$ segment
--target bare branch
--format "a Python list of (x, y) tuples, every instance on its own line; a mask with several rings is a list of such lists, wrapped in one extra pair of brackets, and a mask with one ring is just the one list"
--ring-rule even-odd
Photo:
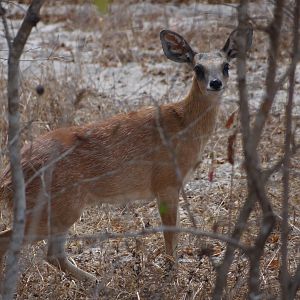
[(193, 228), (184, 228), (176, 226), (160, 226), (160, 227), (149, 229), (144, 229), (140, 231), (135, 232), (113, 233), (106, 232), (104, 233), (97, 233), (89, 235), (83, 234), (85, 235), (70, 237), (68, 240), (72, 241), (77, 240), (93, 240), (98, 239), (96, 240), (102, 241), (110, 239), (121, 238), (135, 238), (152, 234), (159, 233), (164, 232), (162, 231), (168, 232), (185, 233), (201, 237), (206, 237), (228, 243), (229, 244), (239, 249), (248, 255), (248, 250), (245, 246), (233, 239), (229, 237), (215, 233), (203, 231)]
[[(277, 36), (275, 42), (271, 34), (280, 32), (282, 20), (282, 11), (283, 1), (278, 1), (275, 11), (274, 18), (269, 28), (271, 46), (269, 52), (269, 64), (266, 82), (266, 95), (257, 114), (254, 126), (250, 130), (250, 117), (247, 94), (246, 77), (246, 58), (245, 51), (242, 51), (237, 61), (240, 112), (240, 116), (242, 129), (242, 135), (243, 149), (245, 157), (245, 167), (247, 175), (248, 191), (248, 196), (235, 227), (232, 237), (240, 238), (243, 232), (251, 212), (256, 201), (258, 201), (262, 209), (263, 215), (263, 221), (253, 249), (249, 249), (250, 255), (249, 290), (249, 298), (259, 296), (260, 290), (260, 274), (259, 270), (260, 266), (260, 258), (263, 254), (264, 246), (271, 231), (275, 223), (275, 218), (271, 204), (266, 194), (265, 187), (265, 182), (262, 178), (262, 174), (257, 151), (257, 146), (260, 140), (263, 128), (275, 96), (274, 90), (278, 51), (279, 39), (279, 33)], [(228, 246), (226, 252), (221, 268), (218, 271), (213, 299), (221, 299), (223, 290), (226, 284), (226, 277), (234, 256), (234, 247)], [(238, 11), (239, 26), (241, 31), (245, 28), (247, 20), (247, 1), (241, 1)], [(239, 41), (241, 49), (245, 49), (245, 40), (241, 34)], [(278, 16), (281, 18), (278, 25)]]
[[(238, 40), (240, 50), (241, 48), (240, 54), (237, 59), (237, 63), (238, 85), (240, 101), (239, 101), (242, 132), (243, 146), (244, 152), (248, 150), (251, 152), (250, 124), (250, 117), (248, 100), (246, 78), (246, 36), (242, 34), (247, 25), (247, 18), (248, 0), (242, 0), (238, 9), (238, 16), (240, 32)], [(228, 244), (223, 262), (218, 271), (213, 295), (213, 300), (218, 300), (222, 299), (223, 291), (226, 285), (229, 268), (233, 260), (235, 248), (229, 245)], [(239, 241), (244, 231), (248, 219), (255, 203), (255, 198), (253, 193), (248, 195), (248, 197), (241, 211), (232, 234), (232, 239)]]
[(275, 85), (275, 80), (277, 68), (278, 48), (279, 50), (280, 33), (282, 25), (284, 1), (282, 0), (277, 0), (274, 12), (274, 17), (268, 29), (270, 44), (268, 59), (268, 68), (266, 78), (266, 92), (263, 100), (258, 111), (252, 131), (253, 133), (252, 139), (253, 147), (256, 148), (261, 138), (261, 135), (268, 115), (273, 103), (275, 96), (276, 92)]
[[(234, 253), (237, 248), (232, 245), (227, 245), (226, 251), (224, 257), (222, 264), (219, 268), (217, 274), (216, 282), (213, 294), (213, 299), (222, 299), (222, 294), (226, 284), (227, 280), (228, 272), (234, 258)], [(240, 212), (238, 219), (236, 223), (232, 234), (231, 239), (237, 242), (239, 241), (245, 229), (251, 212), (256, 201), (255, 194), (250, 194), (244, 204)]]
[[(288, 263), (287, 261), (288, 249), (289, 224), (288, 226), (289, 195), (290, 183), (289, 184), (290, 174), (291, 143), (292, 141), (292, 114), (294, 95), (295, 77), (296, 63), (294, 63), (289, 77), (289, 83), (288, 100), (286, 105), (285, 122), (286, 131), (285, 132), (284, 152), (283, 163), (283, 176), (282, 180), (283, 184), (282, 208), (281, 243), (281, 272), (280, 276), (281, 290), (281, 299), (287, 299), (289, 292), (290, 276), (288, 270)], [(300, 2), (296, 1), (294, 16), (293, 48), (292, 61), (295, 61), (295, 57), (298, 55), (299, 47), (299, 28), (300, 6)]]
[[(19, 66), (19, 60), (22, 54), (26, 42), (32, 29), (36, 25), (39, 20), (39, 11), (44, 1), (35, 0), (30, 6), (19, 30), (16, 37), (12, 40), (7, 24), (6, 18), (4, 13), (2, 15), (2, 20), (9, 49), (8, 64), (8, 81), (7, 85), (8, 101), (8, 119), (9, 123), (8, 134), (8, 142), (12, 179), (14, 191), (14, 216), (12, 240), (10, 242), (6, 263), (6, 272), (4, 280), (3, 295), (3, 299), (13, 299), (18, 273), (18, 256), (23, 241), (25, 222), (25, 211), (26, 207), (25, 198), (25, 186), (21, 163), (19, 139), (20, 128), (19, 121), (19, 89), (20, 85)], [(1, 12), (5, 11), (1, 0), (0, 5)]]
[(275, 218), (273, 213), (264, 216), (262, 224), (260, 230), (259, 234), (257, 236), (254, 246), (250, 249), (249, 254), (250, 259), (249, 282), (249, 299), (260, 299), (260, 258), (263, 254), (265, 244), (275, 224)]

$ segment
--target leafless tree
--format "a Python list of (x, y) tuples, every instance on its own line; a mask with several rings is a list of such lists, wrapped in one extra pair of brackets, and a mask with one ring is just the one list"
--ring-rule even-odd
[[(296, 1), (293, 16), (294, 20), (293, 47), (291, 62), (284, 75), (276, 81), (280, 40), (284, 9), (284, 0), (275, 1), (273, 19), (265, 30), (269, 36), (268, 67), (265, 84), (265, 95), (261, 101), (260, 106), (253, 118), (253, 123), (252, 127), (247, 93), (246, 64), (246, 54), (239, 56), (237, 62), (240, 115), (244, 156), (244, 163), (247, 176), (248, 194), (237, 220), (231, 238), (238, 243), (246, 227), (248, 219), (254, 208), (255, 203), (259, 203), (262, 211), (262, 219), (259, 232), (253, 246), (246, 250), (249, 260), (248, 295), (249, 299), (261, 299), (260, 282), (260, 259), (263, 254), (266, 242), (275, 224), (276, 220), (266, 188), (269, 177), (275, 172), (283, 168), (283, 193), (281, 231), (281, 279), (282, 299), (294, 299), (299, 283), (300, 264), (293, 278), (289, 275), (287, 265), (288, 212), (289, 178), (289, 163), (291, 155), (298, 148), (297, 144), (292, 147), (292, 112), (296, 65), (299, 60), (299, 12), (300, 2)], [(286, 131), (283, 158), (268, 169), (263, 169), (260, 162), (260, 154), (258, 147), (262, 137), (262, 133), (264, 128), (277, 92), (287, 78), (289, 78), (289, 90), (285, 116), (286, 122)], [(218, 271), (213, 295), (213, 299), (221, 299), (226, 283), (228, 272), (234, 257), (235, 246), (228, 244), (224, 259)], [(247, 12), (248, 1), (241, 1), (238, 10), (239, 25), (242, 31), (249, 19)], [(245, 47), (244, 36), (240, 36), (240, 47)]]
[(14, 191), (14, 211), (13, 234), (7, 255), (6, 266), (6, 272), (3, 284), (3, 299), (12, 299), (15, 291), (18, 274), (18, 257), (22, 244), (24, 232), (26, 203), (25, 200), (25, 188), (23, 174), (20, 162), (20, 135), (19, 110), (20, 96), (19, 98), (20, 82), (19, 63), (24, 47), (33, 27), (35, 27), (39, 21), (39, 11), (44, 2), (41, 0), (33, 0), (22, 23), (22, 24), (15, 37), (12, 37), (9, 28), (5, 14), (4, 1), (0, 1), (0, 10), (9, 52), (8, 57), (8, 73), (7, 84), (8, 106), (8, 119), (9, 123), (8, 136), (8, 144), (11, 169)]

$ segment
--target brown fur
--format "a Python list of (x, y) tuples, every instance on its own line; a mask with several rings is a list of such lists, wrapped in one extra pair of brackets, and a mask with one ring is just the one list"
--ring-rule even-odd
[[(53, 216), (69, 210), (70, 206), (78, 205), (82, 207), (93, 202), (91, 195), (95, 195), (98, 202), (113, 203), (116, 196), (118, 203), (121, 197), (125, 201), (149, 198), (154, 198), (161, 188), (168, 186), (177, 186), (180, 190), (182, 179), (176, 177), (176, 167), (172, 158), (173, 150), (178, 158), (178, 166), (183, 179), (197, 164), (197, 158), (214, 128), (219, 102), (213, 102), (209, 97), (205, 98), (200, 93), (195, 79), (190, 94), (180, 103), (164, 105), (159, 108), (151, 107), (127, 114), (120, 114), (104, 122), (78, 127), (63, 128), (47, 133), (22, 149), (22, 165), (25, 177), (26, 187), (27, 208), (29, 212), (40, 199), (36, 196), (44, 189), (39, 175), (31, 179), (41, 167), (45, 167), (44, 175), (51, 173), (51, 183), (48, 184), (51, 192), (51, 210)], [(6, 201), (12, 204), (12, 189), (8, 169), (4, 172), (2, 188), (6, 195)], [(67, 151), (71, 152), (59, 160), (52, 166), (50, 161), (64, 155)], [(63, 200), (70, 194), (74, 195), (71, 204)], [(163, 139), (168, 140), (172, 146), (170, 150)], [(137, 199), (132, 199), (132, 194), (136, 194)], [(67, 219), (67, 215), (63, 215), (63, 219)]]
[[(58, 129), (39, 137), (31, 144), (24, 146), (22, 153), (22, 164), (26, 185), (26, 204), (27, 202), (25, 237), (24, 242), (30, 242), (48, 238), (48, 261), (77, 278), (87, 280), (95, 280), (93, 276), (77, 268), (68, 261), (64, 249), (65, 237), (69, 229), (80, 216), (85, 206), (94, 203), (117, 203), (145, 199), (157, 199), (159, 206), (165, 207), (160, 212), (163, 225), (172, 226), (177, 225), (178, 198), (180, 190), (187, 177), (199, 162), (206, 142), (213, 133), (220, 104), (221, 93), (219, 89), (213, 90), (209, 80), (221, 79), (224, 88), (228, 77), (223, 75), (223, 66), (227, 56), (213, 53), (209, 56), (209, 64), (204, 65), (208, 73), (206, 77), (199, 80), (194, 76), (190, 92), (182, 101), (157, 107), (151, 107), (127, 114), (120, 114), (108, 120), (99, 123), (82, 126)], [(161, 32), (177, 47), (183, 47), (180, 58), (177, 53), (169, 52), (171, 48), (166, 45), (163, 36), (161, 37), (165, 53), (170, 58), (182, 62), (189, 62), (194, 53), (186, 42), (177, 34), (174, 40), (172, 31)], [(0, 201), (12, 205), (13, 191), (8, 167), (3, 174), (1, 181)], [(174, 255), (176, 248), (176, 235), (171, 232), (164, 232), (167, 255)], [(0, 233), (0, 260), (7, 251), (11, 230)], [(205, 63), (202, 56), (194, 56), (194, 64)]]

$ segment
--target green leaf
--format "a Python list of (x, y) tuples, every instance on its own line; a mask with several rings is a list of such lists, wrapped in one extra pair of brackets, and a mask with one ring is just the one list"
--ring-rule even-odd
[(107, 13), (110, 1), (111, 0), (94, 0), (94, 2), (98, 9), (101, 13)]
[(160, 203), (159, 207), (159, 211), (161, 215), (165, 214), (167, 211), (167, 204), (163, 202), (161, 203)]

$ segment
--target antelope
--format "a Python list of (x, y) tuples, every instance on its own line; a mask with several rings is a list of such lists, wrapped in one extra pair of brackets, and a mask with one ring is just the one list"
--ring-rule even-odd
[[(208, 140), (214, 131), (222, 94), (225, 90), (229, 75), (229, 62), (239, 54), (237, 39), (239, 30), (235, 29), (229, 36), (222, 50), (205, 53), (195, 53), (185, 39), (179, 34), (169, 30), (160, 31), (160, 38), (164, 55), (171, 61), (188, 64), (193, 72), (193, 80), (188, 94), (179, 102), (166, 104), (156, 107), (148, 107), (126, 114), (120, 114), (98, 123), (59, 129), (46, 133), (23, 147), (21, 160), (26, 186), (26, 215), (24, 243), (32, 243), (42, 240), (47, 240), (47, 261), (61, 270), (80, 280), (96, 281), (96, 277), (78, 268), (68, 260), (64, 247), (69, 229), (80, 217), (87, 204), (100, 203), (118, 204), (134, 200), (157, 200), (160, 215), (163, 226), (176, 226), (178, 221), (178, 203), (181, 189), (191, 173), (201, 161), (201, 155)], [(9, 166), (7, 167), (1, 178), (0, 201), (12, 209), (13, 188)], [(176, 233), (165, 230), (164, 235), (166, 255), (176, 257), (177, 240)], [(0, 233), (0, 261), (4, 258), (13, 230), (6, 230)], [(246, 36), (246, 52), (250, 49), (252, 42), (252, 27), (243, 32)]]

